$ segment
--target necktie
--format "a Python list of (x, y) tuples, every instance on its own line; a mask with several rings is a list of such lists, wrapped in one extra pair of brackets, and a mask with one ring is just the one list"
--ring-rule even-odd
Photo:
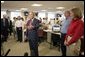
[(27, 25), (27, 26), (31, 25), (32, 21), (33, 20), (28, 20)]

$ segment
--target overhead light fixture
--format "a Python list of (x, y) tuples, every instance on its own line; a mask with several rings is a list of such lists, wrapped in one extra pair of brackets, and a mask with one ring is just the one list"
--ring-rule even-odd
[(56, 7), (56, 9), (66, 9), (63, 7)]
[(42, 6), (42, 4), (33, 4), (30, 6)]
[(28, 8), (21, 8), (21, 10), (26, 10)]
[(17, 10), (15, 11), (19, 11), (21, 10)]
[(28, 11), (28, 9), (26, 8), (21, 8), (20, 10)]
[(46, 10), (40, 10), (43, 11), (48, 11)]
[(4, 3), (4, 1), (1, 1), (1, 3)]

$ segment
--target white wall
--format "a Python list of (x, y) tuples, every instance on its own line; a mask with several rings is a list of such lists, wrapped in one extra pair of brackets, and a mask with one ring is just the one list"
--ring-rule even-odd
[(46, 17), (46, 13), (44, 12), (39, 12), (38, 15), (39, 18), (45, 18)]
[(13, 17), (21, 16), (21, 12), (15, 11), (11, 11), (11, 16), (10, 17), (13, 22)]

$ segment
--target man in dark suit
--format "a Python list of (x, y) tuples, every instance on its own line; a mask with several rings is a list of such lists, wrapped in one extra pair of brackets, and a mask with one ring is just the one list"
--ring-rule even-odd
[(30, 49), (31, 53), (31, 56), (38, 56), (38, 36), (37, 31), (39, 27), (39, 21), (33, 17), (35, 16), (34, 12), (29, 12), (29, 19), (28, 17), (29, 21), (28, 19), (26, 26), (27, 26), (27, 35), (29, 42)]
[(2, 41), (7, 41), (8, 35), (9, 25), (8, 18), (7, 20), (6, 15), (3, 15), (3, 18), (1, 20), (1, 31)]
[(8, 16), (9, 28), (9, 34), (11, 35), (13, 31), (12, 19), (11, 21), (9, 17)]

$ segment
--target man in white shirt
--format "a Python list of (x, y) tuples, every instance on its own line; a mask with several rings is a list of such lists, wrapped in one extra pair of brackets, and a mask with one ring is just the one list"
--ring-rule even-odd
[(15, 27), (17, 32), (17, 36), (18, 40), (16, 40), (21, 42), (22, 40), (22, 33), (23, 21), (22, 21), (20, 16), (18, 16), (18, 19), (15, 23)]

